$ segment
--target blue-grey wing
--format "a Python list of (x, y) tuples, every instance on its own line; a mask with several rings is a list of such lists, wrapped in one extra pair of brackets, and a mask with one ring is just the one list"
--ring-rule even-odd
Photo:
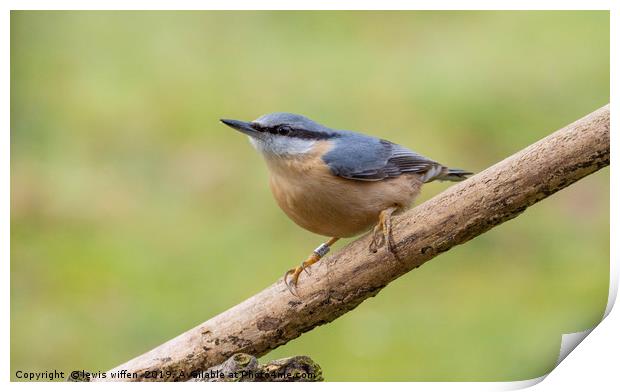
[(322, 157), (324, 161), (328, 166), (333, 174), (348, 179), (366, 181), (376, 181), (399, 176), (405, 173), (417, 173), (421, 175), (423, 181), (427, 181), (441, 173), (444, 167), (440, 164), (399, 145), (389, 142), (389, 141), (352, 133), (352, 134), (337, 138), (334, 147)]

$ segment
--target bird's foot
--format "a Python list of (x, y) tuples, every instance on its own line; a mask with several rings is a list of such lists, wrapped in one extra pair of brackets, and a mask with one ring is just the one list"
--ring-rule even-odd
[(293, 295), (297, 296), (297, 285), (300, 275), (304, 270), (309, 276), (310, 274), (307, 268), (317, 262), (325, 255), (330, 251), (330, 246), (338, 240), (338, 238), (331, 238), (328, 242), (322, 244), (312, 252), (312, 253), (306, 260), (301, 263), (301, 265), (291, 269), (286, 272), (283, 279), (285, 284), (289, 290)]
[(371, 242), (368, 249), (373, 253), (377, 253), (378, 249), (385, 245), (387, 249), (396, 259), (400, 261), (400, 259), (396, 252), (392, 234), (392, 214), (396, 211), (398, 207), (394, 206), (381, 211), (378, 224), (374, 227)]
[[(305, 270), (308, 275), (309, 273), (306, 268), (320, 260), (320, 257), (314, 253), (308, 257), (301, 265), (291, 269), (286, 272), (283, 279), (286, 285), (289, 290), (293, 295), (298, 296), (297, 291), (297, 285), (299, 278), (300, 274)], [(290, 274), (290, 279), (288, 278)]]

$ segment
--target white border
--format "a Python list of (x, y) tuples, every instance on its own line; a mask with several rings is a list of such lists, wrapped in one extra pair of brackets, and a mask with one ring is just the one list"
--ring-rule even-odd
[(209, 1), (187, 0), (147, 0), (93, 0), (89, 1), (77, 0), (6, 0), (7, 9), (38, 10), (72, 10), (76, 9), (93, 10), (139, 10), (143, 9), (160, 10), (263, 10), (341, 10), (345, 9), (354, 10), (482, 10), (486, 9), (495, 10), (610, 10), (614, 1), (610, 0), (592, 0), (588, 1), (568, 0), (508, 0), (499, 2), (494, 0), (477, 0), (473, 1), (445, 0), (428, 1), (414, 0), (384, 0), (380, 1), (360, 0), (318, 0), (314, 1), (306, 0), (289, 1), (285, 0), (264, 0), (259, 2), (248, 0)]
[[(618, 68), (617, 54), (618, 16), (618, 7), (614, 1), (576, 1), (530, 0), (497, 2), (489, 0), (469, 1), (466, 5), (458, 1), (404, 1), (386, 0), (375, 2), (361, 0), (353, 1), (263, 1), (259, 4), (238, 0), (210, 2), (202, 2), (187, 0), (165, 1), (107, 0), (80, 1), (76, 0), (53, 1), (33, 0), (18, 1), (10, 0), (2, 2), (4, 10), (0, 22), (3, 33), (0, 39), (0, 49), (5, 56), (2, 66), (0, 118), (4, 120), (5, 126), (1, 134), (0, 151), (0, 182), (2, 189), (0, 196), (0, 254), (2, 267), (1, 302), (5, 316), (9, 313), (10, 299), (10, 270), (8, 261), (10, 256), (10, 209), (9, 196), (10, 174), (10, 120), (9, 116), (10, 94), (9, 86), (10, 82), (9, 58), (10, 54), (10, 9), (159, 9), (163, 10), (184, 9), (258, 9), (262, 10), (279, 9), (303, 10), (308, 9), (387, 9), (449, 10), (484, 9), (511, 10), (565, 10), (576, 9), (611, 10), (611, 101), (617, 92), (617, 82), (613, 70)], [(617, 246), (613, 234), (617, 232), (618, 210), (616, 204), (611, 203), (611, 261), (609, 301), (605, 313), (606, 319), (589, 333), (571, 334), (568, 338), (563, 337), (562, 354), (567, 354), (585, 337), (588, 343), (580, 346), (549, 375), (531, 380), (512, 382), (486, 383), (415, 383), (414, 388), (425, 391), (450, 390), (514, 390), (534, 385), (547, 378), (545, 382), (534, 386), (536, 390), (545, 391), (592, 387), (608, 387), (617, 384), (617, 366), (620, 324), (618, 312), (611, 313), (618, 289), (618, 269)], [(30, 383), (9, 383), (10, 369), (10, 314), (0, 324), (2, 339), (1, 369), (0, 380), (12, 388), (30, 388)], [(289, 387), (281, 383), (255, 384), (223, 384), (218, 383), (208, 385), (213, 388), (231, 387), (236, 388), (265, 388), (270, 390)], [(51, 388), (102, 388), (110, 384), (50, 383), (45, 386)], [(158, 384), (143, 383), (139, 385), (122, 383), (114, 385), (120, 388), (167, 388), (170, 384)], [(618, 200), (618, 174), (611, 170), (611, 200)], [(411, 389), (410, 383), (385, 383), (388, 388)], [(189, 388), (206, 388), (202, 384), (176, 383), (174, 387)], [(294, 387), (300, 389), (315, 388), (310, 384), (301, 383)], [(617, 150), (617, 140), (612, 138), (612, 150)], [(617, 118), (617, 112), (612, 105), (612, 118)], [(336, 388), (335, 382), (323, 387)], [(560, 362), (567, 355), (561, 355)]]

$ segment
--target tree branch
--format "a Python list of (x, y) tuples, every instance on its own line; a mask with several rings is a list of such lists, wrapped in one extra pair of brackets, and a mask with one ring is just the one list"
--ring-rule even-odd
[(145, 371), (169, 371), (168, 380), (181, 380), (193, 370), (205, 369), (221, 363), (234, 354), (242, 352), (258, 357), (318, 326), (330, 322), (376, 294), (391, 281), (455, 246), (463, 243), (520, 214), (528, 207), (563, 188), (609, 164), (610, 155), (609, 132), (609, 104), (541, 140), (465, 181), (453, 186), (430, 200), (393, 219), (393, 234), (396, 251), (401, 258), (399, 262), (383, 248), (376, 253), (369, 252), (370, 236), (365, 235), (311, 268), (312, 276), (304, 276), (298, 287), (299, 298), (292, 295), (281, 280), (241, 303), (156, 348), (113, 369), (109, 373), (124, 369), (138, 376), (130, 380), (142, 380)]
[(228, 382), (232, 381), (237, 382), (312, 382), (323, 381), (322, 372), (320, 366), (307, 356), (298, 356), (274, 360), (262, 365), (260, 365), (255, 357), (243, 353), (239, 353), (232, 356), (227, 360), (221, 364), (210, 368), (203, 372), (198, 373), (195, 377), (189, 380), (191, 382)]

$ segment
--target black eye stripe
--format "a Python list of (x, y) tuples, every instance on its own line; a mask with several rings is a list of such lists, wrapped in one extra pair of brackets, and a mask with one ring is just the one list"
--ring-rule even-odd
[(327, 132), (322, 132), (314, 131), (303, 129), (292, 129), (288, 136), (303, 139), (312, 139), (319, 140), (328, 139), (334, 136), (334, 134)]
[(263, 132), (267, 129), (263, 127), (256, 123), (250, 123), (250, 126), (255, 130), (261, 132)]
[(332, 132), (318, 131), (309, 130), (300, 128), (296, 128), (290, 125), (281, 125), (270, 127), (262, 126), (256, 123), (251, 123), (251, 127), (257, 131), (262, 132), (267, 132), (271, 134), (284, 136), (297, 138), (302, 139), (307, 139), (322, 140), (327, 139), (338, 136), (337, 134)]

